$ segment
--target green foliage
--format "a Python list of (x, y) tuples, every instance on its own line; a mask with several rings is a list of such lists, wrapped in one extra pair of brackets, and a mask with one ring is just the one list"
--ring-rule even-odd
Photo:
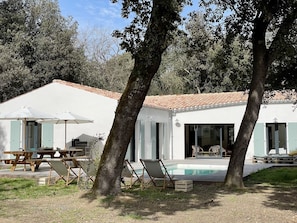
[[(252, 53), (251, 34), (253, 21), (250, 19), (258, 13), (254, 11), (256, 6), (260, 9), (268, 7), (264, 4), (258, 7), (256, 1), (247, 2), (243, 1), (236, 1), (236, 5), (243, 12), (236, 10), (237, 14), (235, 14), (235, 8), (229, 1), (222, 1), (218, 8), (213, 7), (205, 9), (209, 12), (207, 19), (200, 13), (196, 12), (191, 13), (189, 18), (184, 25), (185, 30), (173, 33), (173, 43), (162, 56), (162, 62), (158, 71), (151, 84), (149, 94), (155, 95), (193, 93), (232, 91), (242, 91), (248, 89), (251, 82), (252, 68)], [(287, 43), (284, 51), (280, 49), (281, 53), (286, 53), (288, 56), (281, 56), (275, 61), (270, 69), (266, 86), (269, 89), (281, 89), (285, 87), (295, 88), (296, 84), (296, 38), (296, 24), (294, 29), (292, 29), (289, 35), (285, 37)], [(132, 63), (127, 60), (127, 64), (119, 62), (112, 64), (117, 66), (106, 66), (108, 74), (110, 68), (115, 71), (112, 75), (116, 74), (116, 70), (120, 71), (121, 66), (125, 68), (127, 65)], [(273, 26), (269, 28), (270, 34), (267, 39), (267, 46), (271, 44), (269, 36), (273, 37)], [(105, 72), (102, 72), (99, 79), (99, 83), (104, 79), (109, 80)], [(111, 86), (104, 80), (100, 86), (108, 86), (108, 89), (112, 90)], [(127, 74), (123, 76), (123, 83), (126, 83)], [(226, 25), (224, 29), (222, 20), (225, 20)], [(112, 59), (118, 60), (121, 57), (117, 56)], [(202, 1), (207, 5), (205, 2), (212, 3), (215, 1)], [(286, 4), (293, 3), (287, 0)], [(221, 21), (218, 23), (212, 23), (216, 21)], [(244, 8), (248, 6), (254, 6), (252, 7)], [(127, 73), (124, 71), (119, 73)], [(228, 13), (223, 14), (224, 11)], [(122, 87), (116, 89), (122, 89)]]
[(7, 44), (5, 45), (0, 45), (0, 88), (1, 90), (0, 101), (4, 101), (21, 94), (26, 93), (26, 91), (30, 89), (30, 70), (25, 66), (23, 58), (21, 58), (19, 54), (13, 50), (11, 44)]
[(75, 185), (70, 185), (66, 187), (64, 183), (62, 182), (55, 185), (49, 186), (38, 186), (36, 180), (32, 179), (16, 178), (0, 178), (0, 200), (15, 199), (29, 199), (41, 197), (46, 196), (58, 196), (67, 195), (73, 193), (77, 191), (77, 186)]
[(295, 55), (291, 57), (286, 56), (280, 59), (275, 61), (270, 69), (270, 73), (267, 79), (268, 86), (267, 84), (268, 91), (269, 90), (273, 90), (292, 89), (296, 89), (297, 83), (297, 47), (295, 47)]
[[(212, 26), (205, 21), (200, 13), (193, 13), (189, 21), (187, 28), (188, 28), (190, 43), (187, 48), (188, 59), (186, 64), (191, 75), (188, 79), (192, 80), (192, 88), (188, 89), (198, 89), (202, 92), (211, 92), (234, 91), (245, 90), (250, 81), (251, 67), (251, 51), (247, 44), (238, 37), (230, 40), (229, 37), (221, 33), (217, 37), (211, 32)], [(186, 75), (184, 71), (180, 74)], [(188, 93), (194, 93), (193, 90)]]
[[(267, 75), (267, 80), (266, 89), (271, 90), (277, 90), (287, 88), (295, 88), (296, 84), (296, 57), (297, 53), (296, 42), (297, 22), (296, 18), (297, 10), (297, 2), (293, 0), (276, 1), (272, 0), (267, 1), (255, 0), (247, 0), (249, 1), (239, 0), (235, 1), (225, 0), (218, 2), (214, 0), (202, 0), (201, 5), (206, 9), (205, 17), (208, 22), (215, 22), (216, 26), (214, 28), (215, 33), (221, 36), (222, 30), (226, 33), (227, 39), (232, 40), (240, 34), (240, 38), (250, 42), (254, 39), (261, 36), (255, 36), (255, 29), (265, 29), (265, 47), (267, 50), (267, 62), (272, 65), (269, 67), (269, 71)], [(256, 23), (260, 24), (256, 27), (255, 27)]]
[(250, 82), (252, 62), (251, 59), (251, 50), (248, 44), (238, 37), (230, 40), (224, 35), (217, 37), (210, 32), (211, 28), (199, 13), (196, 12), (191, 14), (190, 18), (185, 25), (186, 29), (184, 34), (176, 33), (174, 41), (163, 56), (162, 63), (158, 72), (151, 85), (150, 94), (170, 94), (193, 93), (233, 91), (246, 90)]
[[(137, 20), (145, 20), (144, 16), (149, 17), (149, 23), (144, 27), (144, 34), (142, 39), (141, 30), (133, 29), (132, 26), (139, 24), (137, 21), (132, 22), (131, 29), (128, 36), (132, 36), (132, 43), (130, 38), (124, 38), (124, 42), (129, 44), (124, 48), (130, 52), (135, 60), (135, 63), (130, 75), (127, 85), (119, 101), (115, 114), (113, 125), (105, 145), (103, 153), (101, 157), (99, 167), (94, 185), (92, 189), (94, 193), (104, 195), (116, 194), (120, 193), (119, 184), (123, 160), (124, 158), (135, 127), (135, 123), (149, 89), (152, 80), (159, 68), (161, 61), (162, 55), (168, 46), (171, 40), (171, 33), (176, 27), (176, 23), (179, 19), (179, 12), (182, 6), (183, 0), (154, 0), (152, 3), (150, 14), (145, 15), (145, 11), (151, 6), (144, 4), (144, 11), (137, 7), (135, 12)], [(135, 4), (141, 8), (141, 4), (136, 4), (139, 1), (123, 1), (132, 9)], [(134, 38), (135, 33), (139, 38)], [(146, 3), (150, 1), (142, 1), (142, 3)], [(123, 123), (123, 117), (126, 117)]]
[[(0, 2), (0, 23), (1, 31), (0, 36), (1, 44), (5, 47), (0, 64), (1, 81), (0, 90), (4, 93), (0, 96), (0, 101), (4, 101), (50, 82), (54, 79), (61, 79), (119, 92), (123, 92), (134, 63), (131, 56), (143, 42), (143, 32), (148, 24), (151, 7), (151, 1), (144, 1), (145, 5), (135, 1), (124, 4), (123, 13), (124, 17), (135, 15), (132, 25), (121, 33), (117, 31), (113, 34), (121, 39), (123, 47), (132, 54), (127, 53), (119, 54), (120, 51), (116, 48), (118, 43), (100, 30), (91, 31), (81, 39), (77, 46), (77, 24), (69, 18), (62, 18), (57, 2), (53, 0), (36, 0), (32, 1), (9, 0)], [(175, 32), (171, 32), (168, 36), (168, 44), (173, 43), (162, 57), (161, 65), (151, 84), (149, 94), (155, 95), (212, 92), (237, 91), (249, 88), (252, 67), (251, 45), (248, 41), (250, 34), (245, 36), (244, 31), (251, 32), (251, 20), (243, 21), (255, 14), (254, 9), (260, 1), (236, 1), (235, 6), (245, 11), (236, 15), (231, 7), (230, 12), (222, 16), (223, 11), (227, 9), (230, 1), (222, 1), (221, 7), (212, 7), (207, 9), (208, 21), (198, 12), (191, 13), (189, 18), (184, 25), (185, 29)], [(294, 88), (296, 84), (296, 22), (294, 28), (284, 40), (290, 44), (280, 44), (285, 47), (286, 56), (279, 56), (272, 66), (269, 71), (267, 88), (271, 89)], [(222, 22), (216, 24), (218, 29), (214, 30), (214, 24), (209, 22), (220, 21), (225, 18), (227, 29), (222, 27)], [(16, 61), (3, 66), (7, 60), (3, 58), (12, 58)], [(268, 27), (273, 37), (273, 27)], [(213, 1), (201, 1), (206, 5)], [(245, 10), (243, 7), (248, 5), (253, 6)], [(180, 23), (174, 23), (172, 28), (176, 27)], [(292, 4), (290, 0), (283, 4)], [(264, 3), (261, 7), (267, 7)], [(237, 33), (241, 34), (240, 39)], [(184, 1), (186, 5), (189, 1)], [(269, 39), (266, 44), (270, 44)]]
[(242, 178), (243, 174), (243, 170), (242, 166), (244, 162), (246, 151), (252, 135), (253, 130), (259, 114), (260, 108), (265, 90), (267, 77), (269, 75), (268, 71), (273, 62), (277, 62), (286, 56), (292, 56), (291, 52), (292, 46), (296, 48), (296, 42), (287, 40), (296, 39), (290, 33), (296, 33), (297, 5), (297, 0), (291, 0), (278, 1), (272, 0), (265, 1), (255, 0), (250, 0), (246, 1), (240, 0), (233, 1), (229, 0), (215, 1), (217, 0), (201, 0), (201, 4), (205, 7), (207, 13), (205, 14), (209, 21), (217, 24), (215, 31), (221, 31), (222, 23), (225, 28), (223, 33), (227, 35), (229, 44), (236, 37), (240, 35), (241, 39), (248, 40), (252, 43), (252, 58), (253, 62), (251, 83), (249, 87), (250, 92), (248, 101), (242, 123), (236, 138), (234, 145), (234, 149), (230, 161), (227, 174), (225, 180), (225, 186), (236, 187), (243, 187), (243, 183)]
[(258, 172), (254, 173), (247, 177), (246, 182), (248, 184), (261, 184), (265, 183), (266, 184), (270, 184), (275, 186), (290, 187), (297, 187), (297, 167), (273, 167), (271, 168), (265, 169)]
[[(133, 18), (130, 26), (126, 27), (122, 33), (118, 29), (112, 34), (116, 37), (121, 39), (121, 47), (131, 53), (133, 58), (140, 48), (145, 46), (149, 43), (144, 42), (146, 33), (148, 27), (156, 21), (152, 21), (152, 9), (155, 1), (147, 0), (139, 1), (135, 0), (131, 1), (124, 0), (122, 6), (122, 16), (125, 18), (129, 18), (129, 16), (133, 16)], [(181, 19), (179, 14), (184, 4), (190, 4), (191, 1), (187, 0), (176, 0), (169, 3), (165, 1), (159, 3), (159, 7), (162, 7), (167, 10), (171, 12), (170, 14), (166, 15), (159, 15), (163, 23), (166, 23), (169, 32), (167, 35), (167, 41), (171, 42), (172, 36), (171, 31), (174, 31), (180, 23)], [(159, 40), (158, 39), (158, 35), (155, 35), (155, 41)], [(167, 43), (163, 47), (167, 48)], [(116, 0), (112, 2), (117, 2)]]
[[(66, 19), (61, 16), (57, 1), (49, 0), (8, 0), (0, 2), (0, 25), (1, 29), (0, 40), (1, 48), (7, 49), (3, 53), (2, 58), (15, 58), (13, 63), (7, 67), (0, 70), (3, 81), (0, 89), (3, 94), (0, 101), (4, 101), (23, 93), (24, 93), (48, 83), (57, 78), (74, 82), (78, 82), (84, 70), (85, 61), (84, 50), (75, 46), (77, 24), (72, 22), (71, 19)], [(0, 66), (4, 66), (3, 63), (8, 59), (3, 59)], [(11, 89), (19, 89), (16, 91)]]
[(132, 59), (131, 54), (127, 53), (123, 53), (122, 55), (118, 55), (114, 57), (109, 60), (103, 65), (102, 66), (104, 75), (98, 75), (97, 78), (97, 83), (99, 88), (104, 88), (112, 91), (119, 92), (123, 92), (126, 86), (129, 76), (130, 75), (133, 68), (134, 62)]
[(1, 1), (0, 4), (0, 36), (1, 44), (11, 43), (15, 37), (15, 35), (19, 32), (24, 32), (26, 28), (25, 26), (26, 20), (26, 14), (24, 6), (23, 1), (17, 0), (8, 0), (6, 1)]
[(57, 78), (74, 82), (78, 81), (84, 59), (83, 51), (80, 49), (74, 46), (76, 35), (77, 24), (63, 18), (60, 14), (57, 2), (46, 0), (42, 0), (40, 1), (29, 1), (29, 20), (31, 21), (30, 32), (35, 34), (31, 38), (31, 43), (34, 47), (34, 52), (30, 59), (31, 63), (26, 65), (30, 67), (35, 80), (34, 83), (34, 89), (50, 82), (54, 79)]

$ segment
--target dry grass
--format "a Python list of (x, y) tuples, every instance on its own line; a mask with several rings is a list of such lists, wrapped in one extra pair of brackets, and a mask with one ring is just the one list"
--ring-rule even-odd
[(172, 189), (166, 189), (164, 192), (154, 188), (148, 188), (142, 191), (137, 187), (131, 190), (124, 191), (121, 197), (105, 197), (95, 198), (89, 195), (87, 190), (79, 190), (67, 195), (58, 195), (52, 194), (33, 199), (7, 199), (1, 201), (0, 212), (0, 222), (30, 222), (34, 223), (61, 222), (157, 222), (205, 222), (209, 223), (216, 222), (244, 222), (274, 222), (281, 223), (297, 222), (297, 188), (280, 188), (262, 184), (258, 185), (252, 185), (243, 190), (232, 190), (226, 189), (220, 184), (208, 184), (196, 183), (192, 192), (176, 192)]

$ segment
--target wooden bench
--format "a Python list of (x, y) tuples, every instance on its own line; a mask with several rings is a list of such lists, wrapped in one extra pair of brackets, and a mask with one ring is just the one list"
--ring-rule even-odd
[(34, 171), (37, 170), (39, 167), (42, 161), (42, 159), (38, 158), (32, 158), (34, 159), (30, 159), (23, 161), (20, 162), (19, 160), (18, 164), (22, 164), (23, 163), (24, 165), (29, 164), (32, 172), (36, 172)]
[(253, 159), (253, 163), (261, 162), (266, 163), (294, 163), (294, 157), (289, 155), (270, 155), (268, 156), (254, 156)]
[(292, 163), (290, 164), (294, 163), (294, 161), (293, 156), (272, 156), (271, 159), (272, 162), (277, 163)]
[(255, 163), (259, 162), (259, 161), (264, 163), (268, 163), (269, 161), (268, 157), (266, 156), (253, 156), (253, 158), (252, 162)]
[(12, 164), (14, 160), (15, 162), (15, 159), (14, 159), (0, 159), (0, 162), (4, 162), (6, 164)]
[(0, 159), (0, 162), (4, 162), (6, 164), (12, 164), (11, 171), (15, 170), (16, 166), (17, 165), (21, 164), (22, 165), (23, 163), (24, 167), (24, 169), (27, 164), (30, 165), (31, 171), (35, 172), (36, 168), (37, 170), (42, 161), (42, 159), (35, 158), (37, 159), (20, 160), (18, 160), (17, 163), (15, 159)]

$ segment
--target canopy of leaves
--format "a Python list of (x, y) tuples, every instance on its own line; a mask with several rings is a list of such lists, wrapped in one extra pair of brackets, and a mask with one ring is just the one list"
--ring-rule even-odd
[(231, 40), (222, 34), (217, 38), (211, 31), (211, 26), (207, 24), (202, 15), (197, 12), (190, 14), (190, 19), (186, 22), (183, 34), (180, 32), (175, 34), (173, 43), (168, 49), (166, 53), (163, 57), (162, 64), (157, 75), (152, 84), (150, 94), (166, 94), (189, 93), (216, 92), (245, 90), (250, 82), (251, 76), (251, 49), (250, 44), (237, 37)]
[[(286, 88), (291, 88), (296, 86), (296, 69), (297, 39), (296, 40), (297, 25), (296, 16), (297, 0), (281, 0), (277, 1), (273, 0), (266, 1), (256, 0), (250, 0), (246, 1), (242, 0), (225, 0), (221, 1), (211, 0), (202, 0), (201, 3), (206, 9), (205, 17), (209, 22), (213, 22), (217, 25), (215, 31), (222, 30), (226, 32), (227, 38), (231, 40), (239, 34), (241, 37), (250, 42), (253, 37), (252, 34), (255, 22), (260, 19), (264, 21), (268, 25), (265, 38), (266, 40), (266, 47), (269, 51), (268, 57), (270, 61), (274, 61), (268, 72), (268, 77), (266, 86), (267, 90), (274, 90)], [(281, 29), (289, 31), (290, 32), (277, 32)], [(292, 21), (294, 21), (292, 26), (291, 27)]]
[[(146, 31), (146, 27), (149, 27), (149, 23), (151, 23), (151, 13), (153, 5), (153, 1), (149, 0), (131, 0), (127, 1), (123, 1), (122, 8), (122, 17), (127, 18), (131, 15), (133, 18), (130, 26), (126, 27), (123, 33), (117, 30), (112, 34), (116, 37), (121, 39), (121, 47), (131, 53), (133, 58), (136, 53), (137, 53), (139, 48), (145, 44), (144, 40)], [(184, 4), (191, 4), (191, 0), (178, 0), (172, 2), (172, 6), (167, 6), (177, 8), (177, 10), (172, 12), (170, 16), (167, 19), (168, 30), (175, 30), (178, 25), (179, 25), (181, 21), (180, 16), (180, 12)], [(168, 40), (172, 39), (172, 33), (168, 32)], [(112, 0), (112, 2), (117, 2), (117, 0)], [(169, 22), (171, 21), (176, 21), (173, 23)]]
[[(20, 94), (36, 88), (48, 83), (57, 78), (75, 82), (79, 81), (79, 76), (82, 75), (85, 58), (83, 49), (75, 47), (76, 32), (77, 26), (71, 19), (66, 19), (61, 16), (57, 1), (47, 0), (7, 0), (0, 2), (0, 24), (1, 30), (0, 39), (0, 43), (3, 48), (7, 49), (1, 57), (8, 58), (14, 54), (14, 58), (18, 61), (18, 67), (22, 66), (22, 69), (16, 69), (15, 64), (11, 63), (4, 69), (0, 69), (2, 72), (10, 70), (12, 72), (0, 74), (7, 77), (4, 79), (7, 88), (0, 88), (3, 96), (0, 101), (4, 101)], [(23, 81), (23, 85), (19, 85), (15, 82), (7, 82), (5, 80), (11, 80), (16, 77), (21, 78), (19, 82)], [(9, 88), (18, 88), (18, 91), (8, 91)]]

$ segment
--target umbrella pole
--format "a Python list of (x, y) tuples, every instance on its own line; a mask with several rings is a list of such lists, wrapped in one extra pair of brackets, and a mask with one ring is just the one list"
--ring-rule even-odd
[(64, 149), (66, 149), (66, 145), (67, 139), (66, 140), (67, 127), (67, 120), (65, 120), (65, 134), (64, 132), (65, 136), (64, 135), (65, 139), (65, 144)]
[(23, 128), (22, 135), (22, 148), (25, 152), (26, 150), (26, 145), (27, 141), (26, 134), (26, 130), (27, 126), (26, 125), (27, 123), (25, 118), (22, 122), (22, 130)]

